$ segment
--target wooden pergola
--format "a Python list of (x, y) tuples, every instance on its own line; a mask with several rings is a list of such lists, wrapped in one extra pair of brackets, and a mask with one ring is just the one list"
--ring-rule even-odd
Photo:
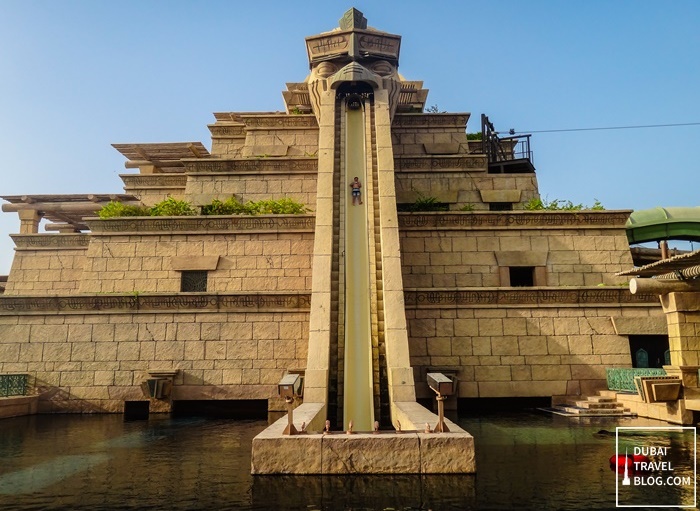
[(139, 199), (133, 195), (119, 194), (73, 194), (69, 195), (26, 195), (2, 196), (1, 198), (9, 203), (2, 204), (2, 212), (17, 212), (22, 222), (31, 222), (34, 227), (21, 229), (25, 232), (37, 232), (38, 223), (42, 218), (50, 221), (45, 226), (46, 231), (76, 232), (90, 230), (84, 221), (84, 217), (94, 217), (99, 210), (106, 204), (112, 201), (116, 201), (134, 205), (141, 205)]
[(143, 174), (145, 168), (150, 168), (155, 173), (184, 173), (184, 164), (182, 159), (207, 158), (211, 156), (206, 147), (200, 142), (177, 142), (175, 143), (154, 143), (132, 144), (113, 144), (111, 145), (127, 158), (125, 168), (141, 168)]
[(640, 292), (654, 292), (661, 294), (678, 291), (700, 291), (700, 249), (689, 253), (665, 259), (616, 274), (620, 276), (627, 276), (642, 277), (633, 279), (630, 283), (630, 289), (633, 294)]

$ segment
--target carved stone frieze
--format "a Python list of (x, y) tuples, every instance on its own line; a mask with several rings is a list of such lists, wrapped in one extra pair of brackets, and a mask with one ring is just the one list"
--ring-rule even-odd
[(409, 230), (414, 229), (486, 229), (507, 227), (514, 228), (539, 228), (543, 227), (564, 228), (594, 227), (599, 228), (623, 228), (629, 216), (630, 211), (591, 211), (569, 212), (541, 212), (519, 211), (515, 212), (482, 213), (478, 212), (430, 213), (402, 213), (398, 216), (400, 228)]
[(632, 295), (627, 288), (596, 288), (570, 289), (565, 288), (511, 289), (507, 290), (501, 289), (437, 290), (405, 290), (405, 303), (408, 308), (465, 306), (465, 307), (522, 305), (527, 306), (556, 306), (561, 305), (618, 306), (622, 304), (658, 304), (658, 297), (653, 294), (644, 294)]
[(215, 124), (208, 126), (213, 139), (214, 138), (245, 138), (245, 127), (239, 124), (235, 125)]
[(304, 129), (318, 129), (318, 125), (315, 116), (311, 115), (289, 115), (285, 114), (271, 115), (240, 115), (247, 129), (266, 128), (281, 128)]
[(410, 157), (394, 157), (395, 171), (408, 172), (448, 171), (487, 171), (487, 161), (486, 156), (414, 156)]
[(313, 231), (315, 224), (315, 217), (311, 215), (274, 215), (264, 216), (221, 216), (177, 217), (146, 217), (99, 219), (90, 220), (86, 222), (94, 234), (118, 233), (153, 233), (160, 234), (164, 232), (223, 232), (227, 233), (259, 231), (284, 232)]
[(55, 250), (86, 249), (89, 243), (90, 234), (30, 234), (28, 235), (11, 235), (17, 249), (33, 250), (50, 249)]
[(225, 160), (184, 160), (185, 173), (240, 173), (244, 172), (259, 173), (316, 173), (318, 168), (318, 161), (316, 157), (308, 157), (302, 158), (299, 157), (295, 158), (276, 159), (266, 158), (256, 158)]
[(180, 174), (169, 175), (165, 174), (124, 174), (119, 175), (127, 188), (142, 187), (186, 187), (187, 176)]
[(470, 115), (465, 113), (451, 114), (425, 114), (421, 113), (417, 114), (397, 114), (394, 119), (392, 125), (392, 129), (403, 128), (442, 127), (454, 127), (465, 128)]
[(108, 312), (139, 311), (143, 312), (196, 310), (225, 312), (232, 311), (305, 310), (310, 309), (310, 295), (306, 293), (277, 293), (275, 294), (209, 294), (129, 295), (69, 296), (35, 297), (18, 297), (0, 296), (0, 315), (13, 315), (25, 313), (64, 312), (87, 313), (98, 311)]

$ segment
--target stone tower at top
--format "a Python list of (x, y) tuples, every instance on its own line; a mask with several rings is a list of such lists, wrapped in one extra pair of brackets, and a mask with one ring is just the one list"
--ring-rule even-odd
[(367, 20), (359, 10), (351, 7), (339, 21), (339, 26), (333, 30), (305, 38), (310, 70), (310, 74), (303, 83), (288, 84), (289, 90), (284, 93), (288, 112), (299, 112), (304, 113), (310, 110), (319, 118), (319, 99), (322, 92), (338, 89), (342, 83), (351, 83), (350, 87), (360, 90), (386, 90), (388, 94), (391, 119), (396, 112), (422, 112), (427, 96), (427, 90), (422, 89), (422, 82), (406, 81), (398, 73), (401, 36), (383, 32), (367, 26)]

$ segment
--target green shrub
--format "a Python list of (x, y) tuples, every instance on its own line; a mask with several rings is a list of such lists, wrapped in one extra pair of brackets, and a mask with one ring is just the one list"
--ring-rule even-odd
[(551, 201), (539, 198), (533, 198), (524, 204), (524, 209), (531, 211), (547, 210), (550, 211), (570, 211), (593, 210), (605, 210), (604, 206), (596, 198), (593, 206), (590, 207), (583, 204), (575, 204), (568, 200), (555, 199)]
[(449, 211), (449, 205), (439, 201), (436, 197), (426, 196), (419, 192), (418, 193), (418, 197), (414, 203), (408, 204), (401, 204), (397, 205), (397, 210), (401, 212), (416, 212), (439, 211)]
[(275, 214), (306, 214), (309, 210), (306, 206), (291, 198), (273, 199), (254, 201), (249, 201), (245, 203), (240, 202), (236, 197), (232, 197), (223, 202), (217, 199), (213, 200), (211, 204), (202, 207), (202, 215), (252, 215)]
[(145, 207), (141, 206), (130, 205), (115, 201), (111, 201), (102, 207), (98, 212), (98, 216), (103, 219), (117, 217), (140, 216), (149, 216), (149, 209)]
[(152, 206), (149, 211), (151, 216), (190, 216), (197, 215), (197, 212), (188, 201), (179, 200), (169, 197), (168, 198)]
[(467, 133), (467, 140), (473, 140), (478, 141), (482, 140), (482, 134), (481, 132), (478, 132), (474, 133)]
[(211, 204), (202, 206), (202, 215), (224, 215), (247, 214), (245, 205), (233, 196), (223, 201), (216, 199), (214, 199)]
[(272, 199), (246, 203), (246, 207), (250, 208), (250, 214), (256, 215), (261, 214), (305, 214), (308, 210), (303, 204), (299, 203), (293, 199), (287, 198), (273, 200)]

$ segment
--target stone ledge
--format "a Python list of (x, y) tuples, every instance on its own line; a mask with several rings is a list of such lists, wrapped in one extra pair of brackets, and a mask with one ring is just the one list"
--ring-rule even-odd
[(0, 398), (0, 419), (5, 418), (15, 417), (35, 414), (37, 412), (39, 397), (38, 395), (33, 395), (31, 396), (17, 396), (2, 398)]

